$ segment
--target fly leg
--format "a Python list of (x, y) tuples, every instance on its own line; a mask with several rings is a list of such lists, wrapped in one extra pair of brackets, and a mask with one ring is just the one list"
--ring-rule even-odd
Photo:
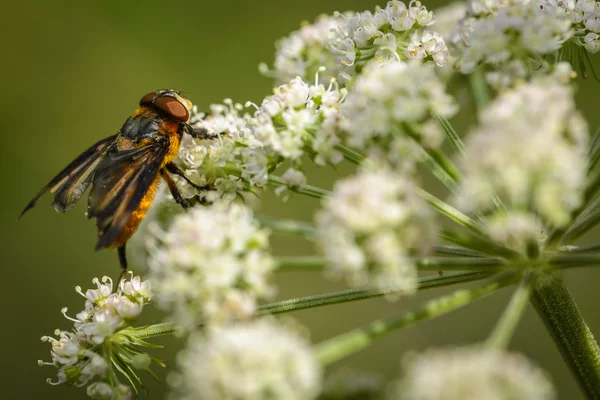
[(121, 268), (122, 269), (116, 286), (114, 289), (115, 293), (116, 292), (120, 286), (121, 281), (123, 281), (126, 277), (128, 265), (126, 257), (125, 244), (117, 248), (119, 260)]
[(189, 184), (196, 189), (202, 191), (208, 190), (212, 187), (208, 184), (202, 185), (198, 185), (194, 183), (186, 176), (184, 172), (179, 169), (174, 163), (170, 162), (166, 166), (167, 171), (182, 178)]
[(184, 122), (182, 122), (179, 127), (180, 134), (184, 132), (189, 134), (194, 138), (202, 140), (206, 140), (215, 139), (221, 135), (215, 134), (208, 134), (208, 131), (204, 128), (195, 128), (188, 124)]
[(185, 209), (191, 207), (190, 202), (182, 197), (176, 184), (172, 178), (166, 170), (162, 169), (160, 172), (162, 178), (164, 179), (168, 186), (169, 190), (177, 204), (181, 205)]

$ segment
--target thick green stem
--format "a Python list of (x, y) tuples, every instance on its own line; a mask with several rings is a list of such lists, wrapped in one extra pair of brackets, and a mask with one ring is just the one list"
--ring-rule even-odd
[(530, 273), (525, 273), (520, 284), (515, 291), (508, 305), (487, 341), (486, 344), (491, 347), (506, 348), (508, 345), (527, 305), (531, 296), (532, 288), (532, 277)]
[(600, 399), (600, 349), (589, 328), (580, 313), (574, 300), (565, 284), (563, 277), (559, 274), (555, 274), (546, 281), (539, 284), (534, 291), (532, 302), (555, 342), (560, 352), (570, 368), (581, 388), (589, 399)]
[(320, 343), (317, 347), (317, 355), (320, 361), (325, 365), (333, 363), (369, 346), (375, 339), (393, 331), (413, 324), (421, 320), (430, 319), (452, 311), (500, 289), (514, 282), (514, 274), (500, 274), (491, 280), (470, 289), (459, 290), (451, 294), (428, 301), (423, 305), (397, 317), (385, 320), (377, 320), (362, 328), (353, 330)]

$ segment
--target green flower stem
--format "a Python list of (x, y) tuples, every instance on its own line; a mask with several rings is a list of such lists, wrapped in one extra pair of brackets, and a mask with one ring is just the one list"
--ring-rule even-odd
[(269, 228), (274, 231), (280, 233), (287, 233), (300, 235), (307, 239), (313, 239), (316, 235), (316, 230), (310, 223), (288, 219), (278, 218), (260, 215), (255, 217), (261, 225), (261, 226)]
[(582, 213), (579, 218), (576, 219), (568, 229), (560, 238), (560, 242), (572, 242), (576, 240), (582, 236), (597, 225), (600, 221), (600, 210), (590, 210), (590, 213)]
[[(420, 271), (459, 270), (475, 270), (479, 271), (481, 270), (489, 272), (503, 270), (507, 268), (506, 262), (502, 259), (497, 257), (467, 257), (415, 257), (411, 259)], [(321, 270), (325, 268), (327, 264), (326, 258), (315, 256), (291, 256), (289, 257), (281, 257), (277, 259), (278, 268), (284, 270)]]
[(548, 281), (538, 285), (535, 289), (532, 299), (533, 305), (549, 331), (562, 355), (588, 399), (600, 399), (600, 349), (589, 328), (580, 313), (574, 300), (565, 284), (563, 277), (559, 274), (555, 274)]
[(426, 201), (439, 212), (456, 223), (466, 228), (477, 235), (485, 236), (484, 232), (477, 222), (442, 200), (432, 195), (428, 192), (418, 187), (416, 189), (417, 194)]
[(422, 139), (422, 135), (419, 127), (414, 124), (410, 124), (406, 123), (399, 127), (395, 127), (393, 130), (393, 134), (397, 136), (408, 136), (422, 147), (429, 160), (425, 159), (425, 164), (448, 188), (453, 189), (457, 182), (461, 181), (461, 175), (459, 170), (450, 159), (440, 149), (432, 148), (425, 146)]
[(592, 180), (587, 186), (584, 195), (584, 199), (582, 205), (573, 212), (574, 219), (570, 226), (563, 228), (554, 229), (549, 235), (548, 242), (551, 245), (562, 242), (575, 240), (597, 225), (600, 220), (600, 197), (589, 203), (593, 196), (600, 187), (600, 173), (597, 173)]
[(316, 349), (319, 360), (325, 365), (338, 361), (369, 346), (375, 339), (391, 332), (410, 325), (422, 320), (431, 319), (459, 308), (509, 285), (514, 282), (514, 274), (498, 274), (490, 280), (472, 288), (459, 290), (448, 295), (431, 300), (420, 306), (408, 312), (397, 317), (385, 320), (376, 320), (365, 327), (353, 330), (327, 340), (317, 345)]
[[(379, 297), (389, 294), (401, 294), (401, 291), (382, 290), (361, 288), (363, 289), (353, 289), (342, 291), (326, 293), (281, 301), (262, 305), (258, 307), (257, 316), (283, 313), (311, 308)], [(448, 273), (441, 276), (432, 276), (419, 278), (417, 290), (423, 290), (470, 282), (487, 278), (492, 274), (488, 272), (460, 272), (456, 273)], [(160, 323), (139, 328), (127, 328), (126, 336), (130, 339), (133, 338), (140, 340), (176, 333), (177, 327), (172, 323)], [(144, 345), (148, 347), (161, 347), (152, 345), (144, 341)]]
[(600, 245), (594, 245), (590, 246), (568, 246), (560, 248), (561, 253), (562, 252), (571, 254), (572, 253), (589, 253), (600, 252)]
[(508, 305), (487, 341), (486, 344), (491, 347), (506, 348), (508, 345), (528, 303), (533, 289), (532, 284), (533, 279), (531, 273), (525, 273), (523, 276), (519, 285), (515, 291)]
[(485, 257), (486, 254), (475, 251), (458, 246), (444, 245), (437, 245), (434, 249), (434, 254), (438, 256), (444, 256), (465, 257)]
[[(361, 288), (321, 294), (292, 299), (277, 302), (263, 305), (259, 307), (258, 315), (263, 315), (283, 313), (293, 311), (354, 301), (375, 298), (390, 294), (398, 295), (404, 293), (400, 291), (382, 290)], [(482, 272), (460, 272), (446, 274), (439, 276), (419, 277), (418, 290), (436, 288), (479, 280), (489, 277), (492, 273)]]
[[(342, 144), (338, 144), (334, 146), (334, 149), (340, 152), (343, 156), (345, 160), (350, 162), (356, 165), (358, 165), (363, 161), (365, 157), (361, 154), (355, 150), (348, 147)], [(305, 143), (304, 147), (304, 151), (314, 157), (318, 153), (312, 148), (313, 141), (316, 137), (316, 132), (313, 130), (308, 130), (304, 136)]]
[(173, 323), (165, 322), (167, 323), (162, 323), (145, 326), (138, 328), (127, 328), (126, 336), (140, 340), (146, 339), (154, 337), (168, 335), (172, 334), (176, 331), (176, 327)]
[[(290, 190), (296, 193), (306, 195), (313, 198), (322, 199), (331, 195), (330, 191), (309, 185), (303, 185), (298, 187), (289, 187), (289, 191)], [(278, 176), (271, 174), (268, 179), (267, 186), (276, 188), (282, 186), (288, 187), (286, 183)]]
[(486, 239), (481, 236), (467, 232), (461, 232), (447, 229), (443, 229), (440, 235), (442, 239), (448, 242), (474, 251), (505, 258), (509, 260), (518, 260), (520, 257), (519, 253), (511, 249), (504, 247)]
[(334, 148), (338, 151), (343, 154), (345, 160), (346, 160), (356, 165), (358, 165), (364, 160), (364, 156), (356, 151), (341, 144), (337, 144)]
[(461, 155), (464, 155), (465, 148), (463, 143), (461, 139), (450, 123), (446, 118), (442, 116), (432, 112), (432, 116), (440, 125), (446, 134), (446, 136), (450, 142), (455, 151)]
[(483, 71), (479, 68), (472, 73), (468, 75), (468, 77), (474, 101), (478, 110), (480, 111), (483, 109), (489, 104), (491, 97), (487, 83), (486, 83)]
[(566, 269), (587, 266), (593, 266), (600, 265), (600, 253), (569, 253), (552, 257), (548, 262), (550, 266), (562, 268)]

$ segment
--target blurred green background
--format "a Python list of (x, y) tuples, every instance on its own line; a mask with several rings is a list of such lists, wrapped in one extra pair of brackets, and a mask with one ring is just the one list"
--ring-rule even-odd
[[(90, 287), (92, 277), (118, 274), (117, 253), (110, 251), (93, 252), (96, 236), (94, 223), (84, 218), (85, 200), (65, 216), (53, 212), (50, 196), (42, 199), (36, 208), (18, 222), (17, 217), (30, 198), (55, 174), (90, 144), (117, 131), (142, 95), (158, 88), (176, 88), (184, 91), (201, 109), (226, 97), (242, 102), (249, 100), (257, 102), (271, 91), (271, 82), (257, 72), (259, 62), (273, 62), (274, 41), (299, 27), (300, 22), (336, 10), (367, 10), (384, 1), (305, 0), (296, 2), (198, 1), (142, 1), (65, 2), (21, 1), (4, 5), (1, 32), (3, 55), (0, 65), (2, 129), (1, 166), (2, 182), (1, 229), (3, 288), (0, 292), (2, 309), (2, 398), (84, 398), (83, 390), (46, 385), (45, 379), (56, 374), (52, 367), (37, 367), (37, 359), (50, 360), (49, 345), (40, 341), (41, 336), (69, 326), (59, 310), (68, 305), (72, 316), (83, 307), (83, 301), (72, 289), (77, 285)], [(400, 359), (407, 350), (447, 344), (467, 344), (486, 337), (510, 296), (509, 290), (433, 321), (425, 322), (386, 337), (370, 348), (331, 368), (349, 367), (377, 372), (389, 379), (397, 374)], [(442, 291), (437, 291), (392, 303), (380, 299), (300, 312), (293, 315), (309, 328), (315, 342), (381, 317), (390, 316)], [(562, 398), (581, 399), (579, 390), (534, 311), (529, 308), (510, 346), (534, 359), (550, 372)], [(568, 282), (594, 333), (600, 332), (597, 292), (600, 270), (585, 269), (568, 272)], [(278, 276), (281, 298), (299, 296), (344, 287), (324, 281), (318, 273), (283, 273)], [(272, 214), (309, 220), (319, 203), (309, 198), (293, 198), (286, 203), (266, 194), (262, 208)], [(592, 128), (599, 125), (600, 117), (595, 108), (600, 84), (592, 79), (581, 82), (578, 96)], [(312, 246), (290, 237), (276, 237), (272, 243), (278, 254), (310, 254)], [(308, 175), (313, 184), (329, 188), (333, 180), (349, 171), (342, 168)], [(148, 380), (151, 398), (163, 398), (166, 386)], [(172, 362), (177, 344), (167, 339), (167, 348), (157, 355)], [(430, 9), (445, 3), (440, 1), (425, 2)], [(149, 314), (147, 320), (160, 318), (159, 313)]]

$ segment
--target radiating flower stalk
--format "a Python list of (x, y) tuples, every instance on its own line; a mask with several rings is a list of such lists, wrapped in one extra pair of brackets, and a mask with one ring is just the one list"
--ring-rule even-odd
[[(43, 337), (52, 344), (52, 363), (58, 370), (56, 382), (84, 386), (91, 398), (113, 399), (134, 397), (142, 384), (136, 369), (148, 370), (152, 360), (161, 363), (143, 351), (151, 337), (173, 333), (186, 343), (167, 379), (174, 398), (273, 399), (311, 399), (332, 392), (323, 375), (324, 368), (370, 346), (378, 337), (449, 312), (511, 286), (514, 294), (488, 337), (470, 346), (430, 350), (404, 358), (404, 374), (385, 389), (388, 398), (431, 399), (498, 398), (547, 399), (556, 397), (551, 380), (539, 366), (507, 348), (528, 303), (533, 304), (586, 396), (600, 399), (600, 350), (563, 281), (563, 270), (600, 265), (600, 244), (580, 248), (577, 241), (600, 222), (600, 171), (600, 129), (593, 137), (574, 99), (573, 81), (581, 67), (567, 55), (595, 53), (599, 48), (600, 8), (592, 1), (473, 1), (433, 13), (418, 1), (393, 1), (373, 11), (337, 13), (320, 17), (278, 42), (274, 65), (260, 69), (275, 79), (276, 89), (259, 103), (226, 101), (202, 113), (194, 109), (191, 125), (207, 130), (213, 139), (199, 140), (185, 135), (177, 163), (191, 181), (211, 188), (200, 192), (182, 179), (176, 180), (185, 198), (196, 200), (194, 208), (184, 213), (164, 192), (129, 246), (134, 264), (146, 268), (146, 282), (137, 277), (121, 282), (113, 294), (110, 280), (96, 281), (97, 289), (80, 292), (86, 299), (85, 310), (72, 319), (74, 330), (56, 331), (57, 338)], [(426, 289), (467, 284), (395, 315), (311, 345), (305, 331), (268, 315), (382, 297), (392, 302)], [(347, 290), (271, 302), (276, 290), (276, 273), (287, 270), (322, 272), (324, 279), (341, 279), (351, 287)], [(306, 196), (315, 205), (314, 222), (279, 218), (252, 211), (263, 191), (272, 190), (284, 201), (290, 196)], [(467, 76), (476, 110), (478, 120), (470, 129), (456, 130), (450, 121), (464, 105), (448, 87), (450, 75)], [(315, 254), (277, 256), (269, 238), (282, 233), (315, 243)], [(308, 162), (323, 170), (344, 162), (354, 167), (354, 172), (334, 182), (328, 189), (317, 187), (304, 167)], [(136, 327), (135, 320), (149, 300), (165, 312), (165, 323)], [(433, 177), (439, 181), (447, 194), (425, 185)], [(436, 32), (436, 19), (445, 23)]]

